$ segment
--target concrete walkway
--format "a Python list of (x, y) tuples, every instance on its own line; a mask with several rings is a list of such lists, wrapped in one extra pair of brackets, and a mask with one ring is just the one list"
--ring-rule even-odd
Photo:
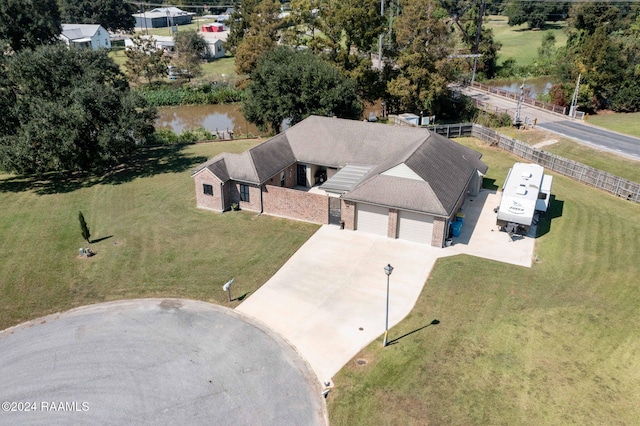
[(310, 364), (321, 382), (330, 382), (333, 376), (364, 347), (377, 338), (381, 342), (385, 327), (386, 277), (383, 268), (390, 263), (394, 268), (390, 282), (389, 328), (401, 321), (412, 309), (435, 262), (439, 258), (463, 253), (523, 266), (530, 267), (534, 246), (534, 238), (519, 238), (512, 241), (508, 234), (498, 231), (493, 210), (500, 202), (500, 195), (493, 191), (484, 190), (479, 196), (467, 198), (464, 208), (465, 220), (461, 235), (452, 246), (441, 249), (422, 244), (358, 232), (341, 230), (334, 226), (323, 226), (306, 242), (272, 278), (235, 309), (263, 322), (288, 340)]

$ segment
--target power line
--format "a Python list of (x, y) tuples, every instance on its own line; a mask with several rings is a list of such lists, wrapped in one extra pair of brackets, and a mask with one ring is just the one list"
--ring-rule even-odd
[(151, 7), (178, 7), (181, 9), (198, 9), (221, 8), (231, 8), (235, 7), (235, 4), (218, 4), (196, 5), (174, 5), (163, 3), (157, 3), (143, 2), (131, 0), (127, 0), (126, 3), (138, 6)]

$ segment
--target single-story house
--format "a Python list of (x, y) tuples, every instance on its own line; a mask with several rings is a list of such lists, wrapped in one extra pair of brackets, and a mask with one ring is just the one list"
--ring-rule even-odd
[(108, 31), (99, 24), (62, 24), (62, 32), (59, 38), (69, 46), (84, 48), (95, 50), (102, 48), (111, 49), (111, 44), (110, 35)]
[(176, 7), (162, 7), (139, 13), (133, 14), (135, 21), (135, 27), (140, 28), (158, 28), (190, 24), (195, 13), (191, 12), (186, 12)]
[(221, 39), (208, 39), (204, 38), (207, 45), (207, 55), (209, 59), (216, 59), (225, 56), (224, 41)]
[[(170, 36), (161, 36), (157, 35), (153, 36), (145, 35), (141, 35), (140, 38), (146, 40), (153, 39), (156, 50), (161, 50), (169, 53), (174, 52), (175, 45), (175, 41), (174, 37)], [(130, 37), (124, 39), (125, 44), (125, 48), (129, 49), (134, 47), (134, 43)]]
[(336, 224), (348, 229), (415, 241), (443, 248), (449, 233), (449, 226), (459, 211), (467, 194), (478, 194), (487, 166), (480, 160), (481, 154), (424, 128), (396, 126), (317, 116), (311, 116), (272, 138), (241, 154), (222, 153), (201, 165), (193, 172), (198, 207), (220, 212), (228, 210), (235, 204), (243, 209), (271, 215), (323, 224)]

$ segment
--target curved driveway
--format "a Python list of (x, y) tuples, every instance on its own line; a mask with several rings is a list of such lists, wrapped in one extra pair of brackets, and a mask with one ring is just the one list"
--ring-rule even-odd
[(315, 376), (306, 363), (287, 342), (260, 324), (232, 310), (202, 302), (176, 299), (140, 299), (93, 305), (39, 319), (0, 332), (0, 425), (50, 424), (172, 424), (235, 425), (326, 425), (325, 408)]

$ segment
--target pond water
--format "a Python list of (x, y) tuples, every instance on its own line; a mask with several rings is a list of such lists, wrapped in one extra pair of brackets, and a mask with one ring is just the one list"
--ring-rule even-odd
[[(159, 117), (155, 123), (157, 128), (168, 128), (178, 134), (187, 129), (205, 128), (211, 132), (232, 130), (235, 135), (245, 135), (249, 133), (256, 135), (262, 134), (256, 126), (248, 122), (241, 113), (241, 104), (237, 104), (211, 105), (194, 105), (170, 107), (159, 107), (158, 110)], [(369, 117), (369, 112), (373, 112), (378, 116), (380, 113), (381, 108), (379, 102), (365, 107), (364, 117)], [(284, 122), (282, 128), (284, 130), (289, 127), (288, 123)]]
[(184, 130), (199, 128), (204, 128), (212, 132), (221, 131), (232, 131), (237, 135), (243, 135), (249, 133), (256, 135), (262, 134), (257, 127), (246, 120), (242, 114), (240, 104), (227, 104), (223, 105), (194, 105), (171, 107), (162, 107), (158, 108), (159, 117), (156, 122), (156, 127), (161, 128), (168, 128), (179, 134)]
[[(553, 84), (548, 77), (537, 77), (537, 78), (524, 79), (524, 84), (525, 94), (530, 97), (536, 98), (538, 94), (544, 94), (548, 93)], [(513, 80), (497, 80), (486, 82), (491, 86), (495, 87), (515, 93), (520, 93), (520, 88), (523, 84), (523, 79), (517, 79)]]

